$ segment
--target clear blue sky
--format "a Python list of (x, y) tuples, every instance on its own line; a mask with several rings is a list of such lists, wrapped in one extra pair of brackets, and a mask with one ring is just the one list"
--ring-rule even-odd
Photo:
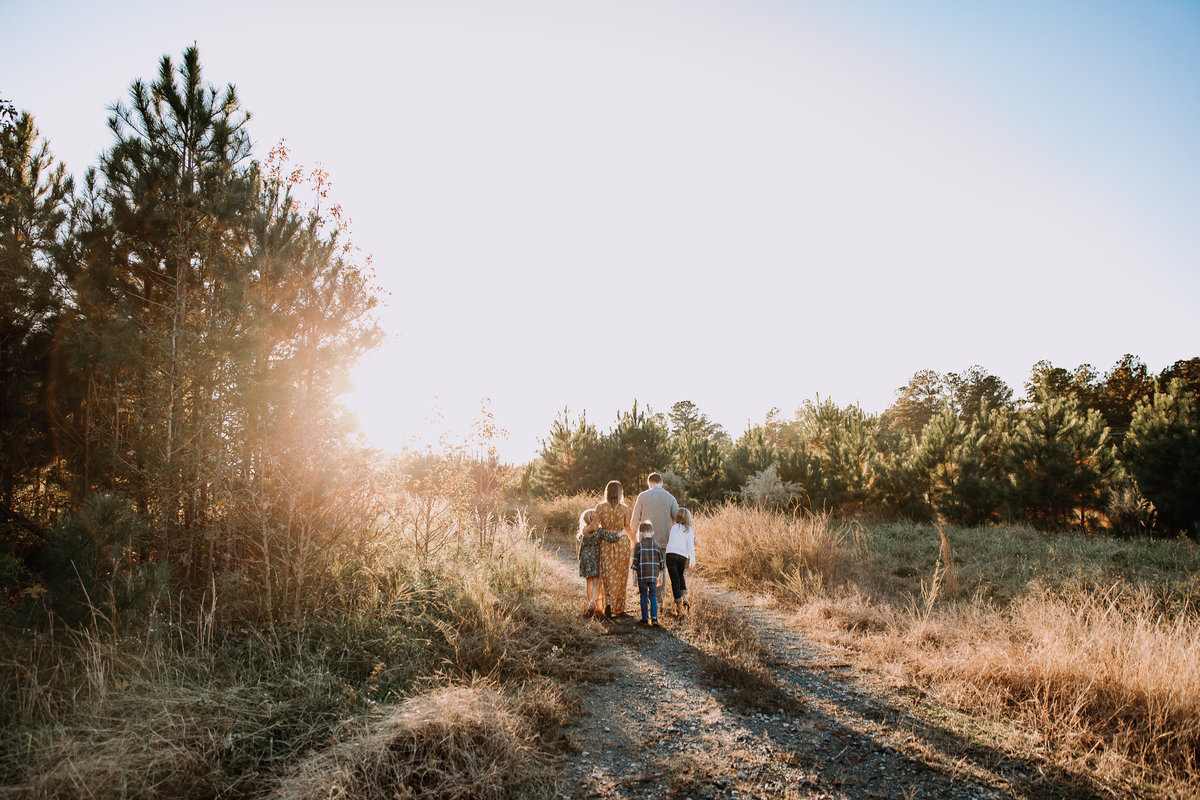
[(260, 155), (283, 137), (300, 163), (322, 162), (392, 298), (382, 320), (395, 339), (361, 370), (354, 403), (371, 438), (394, 447), (423, 429), (436, 404), (450, 428), (465, 430), (484, 396), (510, 435), (505, 455), (525, 461), (564, 405), (605, 427), (637, 398), (659, 410), (688, 398), (736, 434), (776, 405), (788, 412), (816, 393), (879, 412), (917, 369), (952, 371), (979, 363), (1018, 390), (1038, 359), (1108, 368), (1126, 351), (1142, 356), (1154, 371), (1200, 352), (1200, 2), (719, 2), (715, 0), (472, 0), (271, 4), (252, 1), (194, 4), (0, 1), (0, 95), (35, 114), (54, 151), (78, 174), (109, 144), (105, 107), (124, 96), (133, 78), (153, 76), (159, 58), (197, 42), (209, 81), (237, 84)]

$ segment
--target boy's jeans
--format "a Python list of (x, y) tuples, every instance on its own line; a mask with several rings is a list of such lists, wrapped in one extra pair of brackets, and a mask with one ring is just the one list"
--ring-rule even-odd
[[(652, 580), (639, 580), (638, 584), (639, 590), (642, 621), (653, 620), (657, 620), (658, 614), (658, 610), (656, 586), (656, 581)], [(649, 617), (647, 614), (647, 607), (649, 603)]]

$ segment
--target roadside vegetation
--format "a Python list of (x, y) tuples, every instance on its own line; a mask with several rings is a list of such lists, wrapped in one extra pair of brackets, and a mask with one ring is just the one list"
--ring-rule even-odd
[(0, 645), (4, 730), (0, 737), (0, 786), (36, 797), (207, 797), (269, 793), (278, 797), (374, 796), (542, 796), (547, 790), (539, 766), (563, 743), (559, 729), (572, 706), (575, 682), (588, 678), (589, 632), (574, 623), (574, 598), (563, 599), (540, 581), (539, 552), (522, 525), (504, 525), (490, 550), (449, 542), (435, 554), (421, 556), (402, 537), (378, 536), (371, 560), (337, 565), (341, 591), (317, 610), (273, 622), (247, 613), (246, 587), (217, 588), (197, 605), (181, 604), (170, 592), (157, 593), (136, 607), (114, 607), (111, 593), (81, 610), (85, 618), (71, 626), (49, 613), (38, 624), (5, 627)]
[(1147, 796), (1194, 797), (1200, 785), (1200, 547), (1190, 540), (1121, 539), (1083, 534), (1044, 534), (1026, 526), (974, 527), (844, 523), (827, 516), (791, 516), (730, 506), (697, 519), (700, 573), (740, 589), (769, 594), (796, 611), (796, 619), (818, 637), (859, 653), (861, 663), (922, 691), (946, 706), (1017, 726), (1020, 734), (1012, 745), (1059, 765), (1095, 773), (1110, 783)]

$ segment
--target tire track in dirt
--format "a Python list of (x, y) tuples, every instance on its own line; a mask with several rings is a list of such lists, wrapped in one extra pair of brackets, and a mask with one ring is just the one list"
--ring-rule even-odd
[[(693, 644), (684, 624), (667, 614), (658, 628), (642, 627), (632, 616), (610, 621), (580, 620), (580, 624), (596, 625), (601, 635), (593, 656), (605, 665), (612, 678), (582, 687), (581, 710), (566, 730), (574, 751), (560, 758), (557, 796), (567, 798), (795, 798), (865, 798), (877, 800), (1106, 797), (1085, 776), (1054, 774), (1039, 765), (953, 733), (920, 712), (920, 696), (891, 689), (852, 668), (838, 652), (813, 643), (788, 622), (785, 614), (742, 594), (689, 575), (695, 604), (716, 602), (735, 615), (764, 644), (781, 707), (759, 711), (765, 697), (740, 697), (738, 688), (714, 682), (706, 665), (712, 657)], [(572, 554), (564, 550), (547, 559), (546, 570), (583, 604), (582, 583)]]

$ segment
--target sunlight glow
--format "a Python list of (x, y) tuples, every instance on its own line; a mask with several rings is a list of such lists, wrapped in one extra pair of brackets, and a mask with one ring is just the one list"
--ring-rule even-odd
[[(392, 294), (380, 322), (394, 340), (355, 371), (354, 406), (371, 441), (390, 448), (469, 426), (484, 396), (512, 435), (505, 454), (515, 462), (531, 458), (556, 412), (567, 406), (605, 428), (636, 399), (660, 412), (687, 398), (735, 433), (773, 407), (792, 408), (818, 393), (879, 412), (917, 369), (960, 370), (978, 363), (1018, 388), (1034, 362), (1110, 364), (1131, 351), (1156, 370), (1194, 353), (1200, 289), (1200, 150), (1200, 17), (1181, 5), (1079, 8), (1076, 4), (856, 4), (643, 0), (599, 4), (573, 0), (448, 0), (438, 3), (348, 4), (332, 19), (315, 3), (297, 3), (288, 15), (255, 3), (235, 5), (241, 23), (140, 9), (156, 26), (124, 44), (102, 35), (64, 33), (62, 75), (21, 70), (14, 47), (0, 57), (5, 92), (36, 113), (56, 152), (79, 174), (108, 143), (102, 104), (120, 97), (132, 78), (151, 73), (160, 55), (197, 40), (210, 80), (236, 82), (261, 154), (285, 137), (296, 161), (328, 170), (333, 196), (353, 219), (353, 242), (373, 255), (379, 283)], [(260, 62), (264, 33), (307, 57), (286, 76)], [(79, 5), (82, 29), (113, 33), (112, 15)], [(19, 28), (35, 29), (41, 11), (33, 5), (5, 12)], [(1096, 324), (1100, 310), (1115, 311), (1112, 324)], [(651, 354), (670, 368), (645, 369)]]

